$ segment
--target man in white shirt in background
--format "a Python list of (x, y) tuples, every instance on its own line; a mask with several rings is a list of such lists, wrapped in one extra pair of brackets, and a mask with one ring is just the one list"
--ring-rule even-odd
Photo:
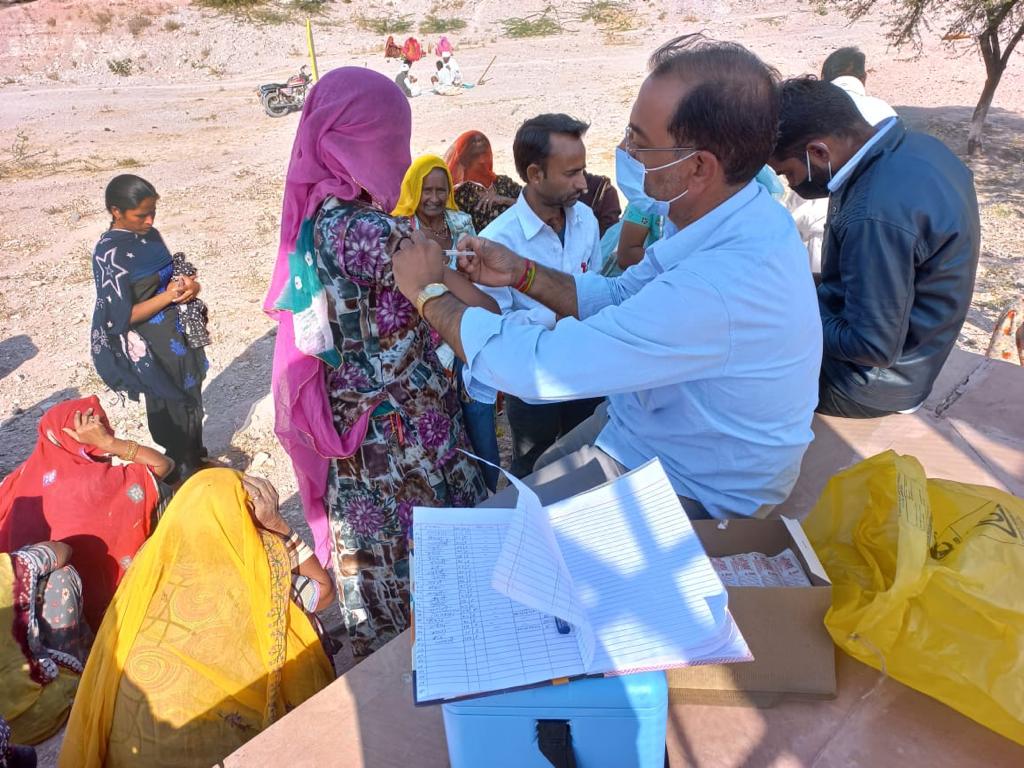
[(835, 51), (827, 57), (822, 67), (821, 79), (837, 86), (848, 94), (865, 120), (870, 126), (875, 126), (890, 117), (896, 117), (897, 113), (888, 103), (878, 98), (866, 94), (866, 57), (857, 47), (844, 47)]
[[(866, 94), (866, 58), (864, 53), (853, 46), (838, 49), (828, 56), (822, 65), (821, 80), (832, 83), (846, 92), (868, 124), (874, 127), (884, 120), (898, 115), (891, 106), (883, 100)], [(791, 211), (801, 236), (808, 249), (812, 273), (820, 273), (823, 241), (828, 207), (827, 198), (806, 200), (791, 192), (784, 202)]]
[(452, 86), (462, 87), (463, 79), (460, 67), (450, 51), (444, 50), (441, 55), (441, 60), (444, 68), (450, 76)]
[[(512, 146), (516, 168), (525, 186), (516, 203), (485, 228), (480, 235), (503, 245), (538, 264), (572, 275), (599, 270), (602, 260), (598, 222), (592, 210), (578, 201), (588, 188), (585, 176), (586, 150), (583, 139), (589, 125), (564, 114), (544, 114), (525, 121), (517, 132)], [(506, 411), (512, 432), (513, 452), (512, 473), (521, 478), (530, 474), (537, 458), (558, 439), (592, 414), (602, 398), (533, 405), (510, 395), (506, 400)], [(522, 311), (516, 322), (529, 321), (552, 329), (558, 319), (553, 311), (513, 287), (485, 289), (497, 300), (503, 314)], [(475, 382), (469, 382), (470, 396), (485, 403), (494, 391)]]

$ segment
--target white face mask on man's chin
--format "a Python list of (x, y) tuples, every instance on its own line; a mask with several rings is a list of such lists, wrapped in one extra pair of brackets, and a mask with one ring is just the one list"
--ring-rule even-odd
[(647, 168), (620, 146), (616, 150), (616, 185), (633, 207), (645, 214), (660, 216), (667, 219), (671, 205), (686, 195), (690, 190), (686, 189), (668, 201), (652, 198), (646, 191), (646, 178), (647, 174), (675, 166), (693, 156), (696, 151), (669, 163), (652, 168)]

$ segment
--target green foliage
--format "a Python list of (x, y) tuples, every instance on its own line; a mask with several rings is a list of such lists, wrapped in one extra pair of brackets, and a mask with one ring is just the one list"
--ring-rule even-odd
[(387, 16), (371, 17), (360, 16), (356, 20), (357, 25), (365, 31), (369, 31), (379, 35), (399, 34), (403, 34), (412, 30), (413, 26), (413, 22), (407, 14), (402, 16), (394, 17)]
[(462, 30), (467, 26), (467, 21), (457, 17), (447, 18), (439, 17), (431, 13), (419, 24), (419, 31), (424, 34), (442, 34)]
[(560, 33), (563, 29), (562, 25), (554, 16), (549, 14), (550, 6), (544, 12), (526, 17), (512, 17), (501, 20), (501, 24), (505, 35), (512, 38), (526, 38), (548, 36)]
[(628, 3), (617, 0), (589, 0), (580, 7), (580, 21), (591, 22), (603, 31), (608, 32), (622, 32), (634, 29), (636, 15)]
[(251, 8), (255, 6), (264, 5), (267, 0), (194, 0), (195, 4), (211, 8), (225, 10), (237, 10)]
[[(986, 70), (986, 81), (972, 117), (967, 146), (967, 155), (972, 155), (982, 147), (982, 135), (985, 122), (992, 100), (1014, 50), (1024, 37), (1024, 0), (896, 0), (886, 4), (887, 37), (897, 48), (912, 44), (919, 52), (922, 48), (921, 33), (937, 26), (945, 30), (941, 39), (952, 46), (967, 42), (977, 46)], [(874, 9), (879, 0), (843, 0), (839, 5), (844, 13), (853, 20), (861, 19)]]
[(112, 73), (119, 76), (129, 76), (133, 73), (134, 67), (134, 61), (129, 57), (118, 59), (107, 59), (107, 66)]

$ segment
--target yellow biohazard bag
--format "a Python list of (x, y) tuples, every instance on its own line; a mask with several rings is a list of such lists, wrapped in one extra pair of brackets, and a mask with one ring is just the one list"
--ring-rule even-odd
[(834, 476), (803, 525), (833, 583), (833, 602), (824, 622), (837, 645), (851, 655), (903, 683), (929, 695), (1012, 740), (1024, 743), (1024, 500), (989, 487), (926, 478), (918, 460), (889, 451), (866, 460)]

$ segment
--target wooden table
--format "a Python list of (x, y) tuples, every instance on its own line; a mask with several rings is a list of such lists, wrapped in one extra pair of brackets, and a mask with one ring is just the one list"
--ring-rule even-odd
[[(672, 767), (743, 768), (832, 768), (905, 766), (909, 768), (997, 768), (1024, 765), (1024, 748), (1003, 738), (949, 708), (840, 653), (837, 658), (838, 697), (832, 701), (785, 702), (773, 708), (672, 704), (669, 713), (668, 745)], [(918, 413), (871, 420), (814, 418), (815, 439), (805, 457), (796, 489), (777, 511), (798, 518), (806, 516), (830, 476), (859, 460), (891, 448), (918, 457), (929, 476), (990, 485), (1024, 496), (1024, 409), (1020, 409), (1020, 395), (1024, 390), (1024, 369), (954, 349), (926, 405)], [(403, 634), (235, 753), (223, 763), (234, 768), (282, 765), (292, 768), (442, 768), (448, 761), (440, 706), (413, 706), (409, 635)], [(538, 491), (544, 501), (562, 496), (554, 485)]]

